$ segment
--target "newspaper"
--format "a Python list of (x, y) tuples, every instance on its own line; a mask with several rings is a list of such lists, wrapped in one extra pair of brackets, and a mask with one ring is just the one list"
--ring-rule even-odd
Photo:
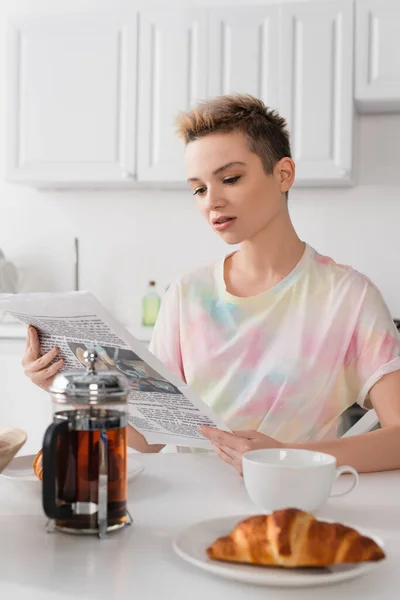
[(83, 355), (85, 349), (96, 349), (100, 367), (115, 370), (125, 375), (130, 386), (128, 423), (140, 432), (150, 444), (168, 444), (191, 447), (210, 448), (210, 443), (197, 430), (201, 424), (229, 431), (226, 426), (196, 394), (114, 318), (107, 311), (92, 293), (86, 292), (56, 293), (0, 294), (0, 308), (8, 312), (21, 323), (33, 325), (38, 331), (42, 355), (58, 345), (60, 352), (55, 360), (64, 359), (63, 371), (85, 369)]

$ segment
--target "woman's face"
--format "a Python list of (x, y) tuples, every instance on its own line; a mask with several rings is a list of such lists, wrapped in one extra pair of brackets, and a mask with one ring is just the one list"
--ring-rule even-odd
[(188, 182), (194, 193), (200, 210), (213, 229), (229, 244), (235, 244), (254, 238), (257, 234), (266, 229), (277, 216), (287, 211), (287, 203), (284, 193), (290, 189), (294, 176), (294, 165), (290, 158), (285, 158), (277, 163), (272, 174), (266, 175), (260, 157), (250, 151), (244, 135), (240, 133), (216, 133), (207, 135), (186, 145), (185, 159)]

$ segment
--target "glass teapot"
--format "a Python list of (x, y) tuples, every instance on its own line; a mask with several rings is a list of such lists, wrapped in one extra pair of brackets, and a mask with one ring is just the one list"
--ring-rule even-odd
[(68, 372), (57, 375), (49, 391), (52, 397), (53, 422), (46, 430), (43, 443), (43, 509), (48, 518), (53, 521), (55, 529), (70, 533), (87, 534), (96, 534), (101, 538), (111, 531), (119, 529), (132, 522), (127, 507), (127, 426), (129, 386), (126, 377), (113, 371), (95, 371), (97, 352), (85, 350), (84, 356), (87, 367), (86, 372)]

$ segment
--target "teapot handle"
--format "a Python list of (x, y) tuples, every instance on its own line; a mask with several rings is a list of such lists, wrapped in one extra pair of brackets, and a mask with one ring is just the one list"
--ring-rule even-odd
[(56, 500), (56, 489), (57, 441), (59, 436), (68, 432), (68, 421), (53, 422), (48, 428), (45, 433), (43, 443), (43, 483), (42, 494), (43, 508), (46, 515), (49, 519), (61, 520), (70, 517), (73, 513), (72, 504), (66, 504), (58, 506)]

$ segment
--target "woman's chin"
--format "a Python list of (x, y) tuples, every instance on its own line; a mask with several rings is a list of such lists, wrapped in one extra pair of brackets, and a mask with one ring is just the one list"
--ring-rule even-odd
[(229, 245), (235, 245), (240, 243), (244, 240), (243, 236), (239, 234), (236, 232), (219, 232), (219, 237), (224, 240), (223, 241)]

